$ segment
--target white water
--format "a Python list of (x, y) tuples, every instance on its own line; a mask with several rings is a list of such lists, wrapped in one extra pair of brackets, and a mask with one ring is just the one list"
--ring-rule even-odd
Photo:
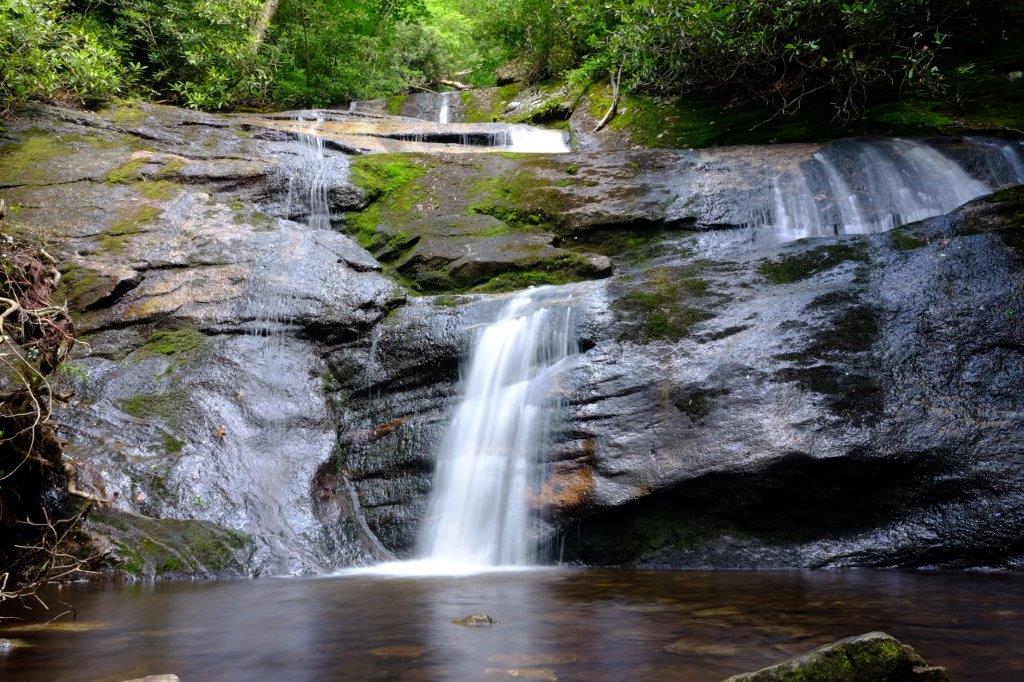
[[(303, 143), (303, 157), (300, 166), (290, 179), (288, 205), (289, 214), (293, 196), (297, 194), (307, 210), (306, 226), (316, 229), (331, 229), (331, 217), (328, 193), (327, 177), (330, 169), (330, 163), (325, 154), (324, 138), (315, 133), (324, 120), (321, 114), (313, 114), (309, 119), (311, 132), (298, 133), (299, 140)], [(299, 117), (300, 124), (307, 119)]]
[(845, 140), (834, 143), (814, 155), (813, 161), (803, 164), (798, 172), (781, 175), (773, 179), (769, 221), (780, 239), (789, 240), (812, 236), (880, 232), (908, 223), (942, 214), (1002, 186), (1024, 182), (1024, 162), (1016, 145), (986, 138), (966, 138), (965, 142), (977, 148), (987, 166), (986, 183), (972, 176), (955, 161), (925, 142), (902, 139), (880, 140)]
[(530, 565), (536, 562), (536, 546), (530, 534), (529, 496), (531, 491), (531, 476), (544, 440), (549, 415), (554, 408), (550, 394), (551, 382), (563, 360), (576, 349), (569, 330), (571, 310), (553, 289), (542, 288), (525, 291), (509, 300), (496, 321), (481, 328), (477, 333), (463, 397), (446, 434), (439, 453), (437, 470), (420, 544), (420, 558), (442, 565), (485, 567)]
[(439, 113), (438, 122), (442, 124), (448, 124), (450, 121), (450, 104), (451, 92), (444, 92), (441, 96), (441, 103)]
[(566, 135), (560, 131), (519, 124), (509, 125), (507, 131), (509, 144), (505, 145), (508, 151), (526, 153), (566, 153), (572, 151)]
[(552, 383), (566, 358), (577, 350), (571, 329), (571, 308), (564, 294), (550, 287), (526, 290), (509, 300), (495, 321), (478, 328), (465, 382), (465, 393), (454, 414), (439, 450), (437, 468), (416, 560), (383, 564), (344, 572), (396, 575), (461, 575), (488, 571), (521, 570), (537, 564), (537, 548), (531, 533), (530, 498), (533, 474), (557, 400), (552, 396)]

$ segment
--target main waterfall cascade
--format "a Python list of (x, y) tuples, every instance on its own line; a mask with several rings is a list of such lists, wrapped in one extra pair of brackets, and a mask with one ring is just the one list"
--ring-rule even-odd
[(971, 200), (989, 193), (996, 187), (1024, 183), (1024, 160), (1018, 145), (988, 138), (967, 137), (964, 142), (982, 151), (984, 182), (971, 175), (954, 160), (926, 142), (899, 138), (888, 140), (839, 140), (827, 146), (801, 165), (798, 172), (780, 174), (772, 179), (770, 205), (765, 211), (766, 217), (752, 222), (774, 228), (775, 237), (782, 241), (814, 236), (874, 233), (945, 213)]
[(419, 549), (422, 557), (434, 563), (488, 567), (529, 565), (536, 561), (536, 548), (530, 537), (529, 498), (532, 474), (543, 444), (549, 415), (554, 408), (551, 387), (564, 359), (577, 350), (570, 329), (571, 309), (558, 289), (530, 289), (509, 300), (496, 321), (478, 330), (465, 384), (465, 391), (440, 448), (437, 470)]
[(531, 489), (552, 419), (559, 405), (555, 383), (565, 361), (579, 350), (573, 327), (573, 310), (568, 295), (558, 288), (544, 287), (522, 291), (507, 301), (495, 321), (476, 328), (471, 356), (464, 379), (464, 393), (439, 447), (436, 471), (415, 561), (386, 563), (357, 571), (395, 574), (460, 574), (500, 568), (523, 568), (539, 562), (530, 504)]

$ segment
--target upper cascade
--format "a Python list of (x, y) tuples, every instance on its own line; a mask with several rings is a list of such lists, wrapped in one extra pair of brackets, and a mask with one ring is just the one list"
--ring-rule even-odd
[(886, 139), (846, 139), (834, 141), (814, 154), (812, 159), (800, 164), (797, 171), (781, 173), (770, 180), (771, 200), (762, 217), (753, 223), (771, 226), (781, 241), (817, 236), (875, 233), (948, 212), (1001, 186), (1024, 183), (1024, 162), (1018, 144), (992, 138), (968, 137), (963, 141), (975, 149), (981, 167), (972, 174), (954, 160), (925, 141), (898, 138)]

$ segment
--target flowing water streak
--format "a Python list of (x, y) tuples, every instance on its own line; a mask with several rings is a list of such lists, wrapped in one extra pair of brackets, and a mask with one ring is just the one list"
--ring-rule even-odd
[(441, 94), (441, 101), (438, 119), (438, 122), (442, 124), (448, 124), (450, 121), (450, 106), (451, 92), (445, 92)]
[(523, 153), (566, 153), (572, 151), (566, 135), (561, 131), (536, 127), (522, 124), (513, 124), (506, 127), (507, 138), (507, 151)]
[(305, 150), (305, 157), (302, 169), (304, 176), (302, 180), (306, 193), (307, 207), (308, 211), (306, 221), (307, 226), (316, 229), (331, 229), (331, 217), (327, 181), (329, 170), (329, 162), (325, 154), (324, 138), (317, 134), (317, 130), (324, 120), (320, 114), (314, 114), (309, 132), (300, 133), (299, 138), (303, 143)]
[[(970, 175), (955, 161), (925, 142), (897, 138), (889, 140), (843, 140), (835, 142), (817, 153), (797, 171), (779, 175), (772, 179), (770, 221), (779, 239), (790, 240), (811, 236), (878, 232), (945, 213), (993, 190), (988, 185)], [(968, 139), (969, 143), (980, 148), (990, 163), (996, 157), (1008, 171), (990, 173), (995, 186), (1024, 182), (1024, 166), (1015, 147), (1000, 141), (983, 143)]]
[(531, 475), (546, 435), (549, 416), (556, 406), (551, 395), (551, 384), (565, 359), (577, 350), (570, 329), (571, 307), (555, 289), (531, 289), (510, 299), (496, 321), (478, 330), (466, 380), (465, 393), (442, 443), (428, 514), (420, 544), (420, 556), (435, 566), (468, 567), (525, 566), (536, 562), (535, 542), (531, 539), (529, 505)]

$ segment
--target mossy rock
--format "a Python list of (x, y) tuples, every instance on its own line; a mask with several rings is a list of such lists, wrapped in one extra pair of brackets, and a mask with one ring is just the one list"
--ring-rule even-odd
[(147, 338), (146, 342), (135, 351), (134, 358), (140, 360), (148, 357), (163, 356), (174, 357), (188, 354), (206, 345), (207, 337), (196, 329), (189, 327), (183, 327), (177, 329), (161, 330), (155, 331)]
[(119, 406), (126, 413), (138, 419), (147, 420), (161, 420), (177, 431), (183, 426), (189, 401), (189, 395), (186, 391), (172, 390), (167, 392), (143, 394), (121, 400)]
[(902, 644), (891, 636), (881, 632), (871, 632), (829, 644), (779, 664), (751, 673), (745, 673), (728, 678), (727, 682), (937, 682), (949, 680), (942, 667), (929, 666), (910, 646)]
[(674, 341), (688, 336), (695, 325), (714, 316), (710, 309), (722, 297), (712, 291), (711, 282), (703, 277), (700, 269), (692, 265), (680, 266), (666, 266), (651, 268), (643, 272), (637, 280), (619, 282), (621, 289), (611, 306), (617, 320), (624, 329), (619, 335), (620, 339), (644, 343), (660, 340)]
[(187, 575), (206, 578), (249, 575), (248, 561), (253, 552), (253, 539), (244, 533), (224, 528), (208, 521), (174, 519), (156, 519), (107, 508), (98, 508), (91, 512), (87, 521), (88, 529), (109, 539), (115, 549), (110, 559), (114, 570), (139, 578), (179, 577)]
[(383, 154), (360, 157), (353, 162), (351, 177), (371, 201), (365, 210), (346, 217), (348, 232), (386, 266), (390, 275), (419, 294), (473, 291), (499, 292), (543, 284), (560, 284), (609, 274), (608, 260), (554, 246), (565, 209), (565, 199), (548, 181), (532, 164), (541, 162), (519, 155), (494, 155), (472, 158), (431, 157), (414, 154)]
[(862, 242), (848, 242), (818, 247), (795, 255), (785, 256), (775, 260), (764, 260), (758, 267), (758, 272), (773, 284), (785, 284), (797, 282), (834, 268), (847, 261), (863, 262), (867, 260), (866, 244)]
[(154, 205), (144, 204), (127, 209), (122, 212), (118, 220), (99, 236), (97, 241), (100, 248), (104, 251), (116, 254), (123, 252), (131, 239), (143, 232), (145, 226), (160, 217), (162, 210)]

